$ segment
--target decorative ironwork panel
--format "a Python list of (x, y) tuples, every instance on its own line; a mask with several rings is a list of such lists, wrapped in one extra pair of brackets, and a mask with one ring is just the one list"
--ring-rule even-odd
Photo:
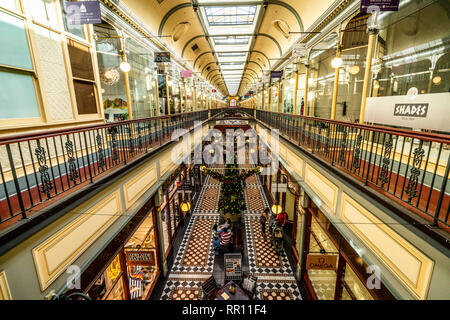
[(72, 180), (76, 185), (76, 181), (79, 177), (79, 174), (77, 169), (76, 162), (74, 155), (74, 146), (72, 141), (70, 141), (68, 136), (67, 135), (67, 140), (65, 144), (65, 148), (68, 156), (69, 172), (68, 175), (70, 180)]
[(105, 159), (105, 153), (103, 149), (103, 140), (101, 135), (99, 133), (96, 137), (96, 139), (98, 150), (98, 167), (102, 169), (103, 172), (105, 169), (106, 162)]
[(421, 139), (418, 147), (414, 149), (414, 157), (411, 169), (410, 170), (410, 176), (409, 181), (407, 187), (405, 191), (408, 196), (408, 200), (409, 204), (411, 202), (413, 198), (417, 197), (417, 190), (418, 178), (420, 174), (420, 167), (422, 163), (422, 160), (424, 156), (423, 142)]
[(380, 175), (381, 187), (383, 188), (385, 184), (389, 182), (389, 176), (388, 174), (389, 170), (389, 166), (391, 162), (390, 158), (392, 149), (393, 147), (393, 140), (391, 135), (389, 135), (389, 138), (385, 141), (384, 148), (384, 153), (382, 161), (382, 167)]
[(360, 168), (360, 164), (361, 148), (362, 137), (361, 132), (360, 132), (357, 137), (355, 145), (353, 156), (352, 166), (355, 170), (356, 171)]
[(38, 142), (38, 146), (35, 150), (35, 155), (36, 155), (39, 166), (39, 170), (41, 179), (41, 192), (47, 194), (48, 199), (49, 198), (51, 197), (51, 193), (50, 193), (53, 187), (53, 185), (48, 172), (48, 167), (46, 164), (46, 151)]

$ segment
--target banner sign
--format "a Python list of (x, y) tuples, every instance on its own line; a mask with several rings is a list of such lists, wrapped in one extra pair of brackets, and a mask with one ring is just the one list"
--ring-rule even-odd
[(181, 77), (183, 78), (192, 77), (192, 71), (190, 70), (182, 70), (181, 73)]
[(376, 6), (379, 7), (380, 11), (398, 11), (399, 4), (399, 0), (361, 0), (360, 10), (365, 12), (368, 8), (372, 6)]
[(155, 256), (155, 251), (153, 250), (133, 250), (131, 251), (125, 251), (126, 258), (128, 266), (129, 265), (150, 266), (154, 266), (156, 265)]
[(304, 43), (298, 43), (294, 45), (292, 53), (292, 56), (295, 57), (305, 58), (307, 55), (307, 51), (306, 44)]
[(450, 112), (448, 112), (448, 101), (450, 101), (450, 93), (446, 92), (442, 93), (380, 97), (369, 97), (366, 101), (366, 108), (364, 118), (365, 122), (370, 123), (399, 126), (416, 129), (426, 129), (446, 132), (450, 132)]
[(308, 270), (312, 269), (319, 270), (336, 270), (337, 260), (337, 255), (333, 255), (313, 254), (308, 254), (307, 256), (306, 265), (306, 269)]
[(283, 73), (283, 71), (271, 71), (270, 77), (273, 78), (281, 78)]
[(170, 52), (156, 52), (154, 58), (154, 62), (156, 63), (169, 62), (171, 61), (170, 56)]
[(95, 24), (98, 24), (102, 23), (101, 16), (101, 12), (100, 5), (99, 1), (76, 1), (78, 2), (65, 1), (64, 3), (67, 19), (69, 25)]

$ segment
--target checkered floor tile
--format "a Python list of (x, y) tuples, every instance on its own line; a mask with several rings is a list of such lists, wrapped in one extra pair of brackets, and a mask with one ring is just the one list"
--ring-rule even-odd
[(212, 227), (214, 223), (214, 219), (196, 219), (191, 234), (182, 262), (182, 266), (205, 266), (207, 263), (210, 245), (211, 245), (211, 233)]
[(176, 287), (171, 290), (169, 297), (170, 300), (197, 300), (201, 297), (202, 291), (200, 287), (195, 287), (189, 288), (191, 287)]

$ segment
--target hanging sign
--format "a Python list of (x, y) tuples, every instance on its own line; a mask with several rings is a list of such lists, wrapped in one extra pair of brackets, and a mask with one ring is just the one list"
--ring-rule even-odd
[(295, 57), (306, 58), (307, 54), (307, 50), (306, 45), (305, 43), (298, 43), (293, 46), (292, 56)]
[(450, 101), (450, 93), (446, 92), (442, 93), (424, 94), (414, 94), (414, 90), (411, 90), (410, 95), (377, 97), (370, 97), (366, 99), (366, 108), (364, 116), (364, 121), (369, 123), (384, 124), (417, 129), (426, 129), (447, 132), (449, 131), (450, 115), (448, 111), (448, 101)]
[(183, 78), (192, 77), (192, 71), (190, 70), (182, 70), (181, 73), (181, 77)]
[(154, 56), (154, 62), (157, 63), (169, 62), (171, 61), (170, 56), (170, 52), (156, 52)]
[(270, 77), (273, 78), (281, 78), (283, 73), (283, 71), (271, 71)]
[(128, 265), (150, 266), (152, 266), (156, 265), (155, 258), (155, 251), (153, 250), (132, 250), (128, 251), (125, 251), (126, 260)]
[(399, 4), (399, 0), (361, 0), (360, 10), (365, 12), (370, 7), (377, 7), (381, 10), (378, 11), (398, 11)]
[(333, 255), (313, 254), (308, 254), (307, 256), (306, 265), (306, 269), (311, 270), (309, 269), (322, 270), (336, 270), (337, 260), (337, 255)]
[(75, 2), (69, 1), (65, 1), (64, 3), (67, 19), (69, 25), (95, 24), (99, 24), (102, 23), (101, 16), (101, 12), (100, 5), (99, 1), (79, 1)]

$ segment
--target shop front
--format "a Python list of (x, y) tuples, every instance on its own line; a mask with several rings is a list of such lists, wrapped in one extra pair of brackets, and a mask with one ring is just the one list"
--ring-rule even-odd
[(310, 299), (317, 300), (391, 300), (396, 299), (382, 283), (375, 278), (369, 267), (360, 255), (360, 250), (352, 241), (348, 242), (339, 232), (322, 211), (309, 199), (305, 201), (308, 208), (299, 208), (294, 225), (292, 247), (294, 255), (298, 254), (301, 261), (301, 280)]
[(70, 290), (67, 294), (77, 291), (85, 294), (94, 300), (149, 300), (161, 275), (159, 255), (156, 210), (153, 199), (150, 199), (133, 217), (86, 269), (81, 275), (80, 280), (81, 289)]

